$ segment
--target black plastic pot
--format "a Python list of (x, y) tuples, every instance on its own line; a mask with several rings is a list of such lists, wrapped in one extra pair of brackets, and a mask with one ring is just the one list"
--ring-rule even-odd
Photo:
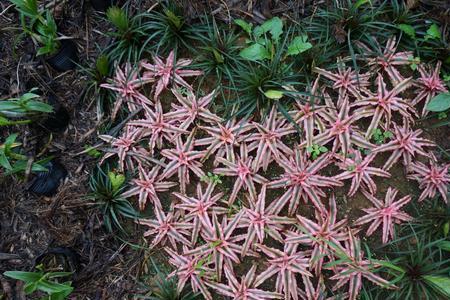
[(90, 0), (91, 6), (95, 9), (93, 10), (104, 12), (110, 7), (116, 3), (118, 1), (112, 0)]
[(47, 115), (47, 118), (39, 124), (45, 129), (50, 132), (55, 133), (61, 132), (65, 130), (69, 123), (70, 119), (70, 115), (66, 108), (61, 104), (56, 95), (52, 94), (48, 94), (48, 104), (53, 105), (53, 112)]
[(67, 176), (68, 172), (62, 164), (55, 160), (52, 160), (43, 166), (48, 170), (45, 172), (36, 172), (35, 177), (31, 181), (27, 190), (39, 196), (45, 196), (50, 197), (56, 194), (59, 186)]
[(78, 272), (80, 269), (80, 258), (79, 254), (70, 248), (66, 247), (54, 247), (56, 248), (51, 248), (42, 254), (35, 258), (35, 265), (43, 264), (48, 265), (50, 260), (54, 258), (58, 261), (56, 262), (63, 267), (63, 272)]
[(61, 45), (59, 51), (54, 55), (46, 59), (47, 63), (56, 70), (61, 72), (71, 70), (75, 68), (78, 61), (78, 53), (77, 46), (75, 42), (71, 40), (61, 40)]

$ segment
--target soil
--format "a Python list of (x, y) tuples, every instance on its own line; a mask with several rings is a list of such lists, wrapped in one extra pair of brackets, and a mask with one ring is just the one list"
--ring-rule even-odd
[[(166, 259), (161, 249), (147, 250), (147, 242), (142, 237), (142, 228), (131, 222), (127, 226), (133, 234), (126, 238), (108, 233), (102, 225), (101, 214), (86, 197), (89, 192), (88, 181), (97, 159), (82, 153), (86, 145), (96, 145), (98, 130), (104, 125), (98, 118), (94, 99), (83, 99), (89, 77), (79, 69), (59, 74), (49, 68), (42, 59), (34, 56), (35, 48), (28, 37), (19, 37), (21, 31), (17, 14), (8, 1), (0, 0), (0, 99), (11, 97), (35, 87), (48, 94), (54, 93), (71, 115), (69, 125), (65, 132), (50, 134), (33, 125), (5, 129), (0, 126), (0, 139), (18, 131), (23, 139), (23, 147), (29, 155), (38, 155), (45, 147), (45, 155), (52, 154), (68, 169), (69, 177), (54, 197), (37, 197), (28, 193), (24, 181), (17, 178), (0, 176), (0, 274), (8, 270), (32, 271), (36, 263), (36, 259), (50, 249), (60, 247), (71, 249), (79, 257), (79, 267), (73, 277), (73, 299), (131, 299), (133, 295), (143, 294), (154, 286), (151, 258), (158, 263), (166, 264)], [(53, 7), (60, 31), (75, 40), (78, 46), (81, 66), (90, 66), (100, 51), (109, 41), (102, 33), (108, 30), (108, 24), (92, 11), (87, 0), (61, 1), (61, 5)], [(327, 1), (260, 1), (252, 7), (241, 4), (248, 1), (207, 1), (193, 1), (181, 0), (189, 17), (194, 18), (207, 7), (223, 20), (228, 22), (230, 16), (246, 16), (252, 12), (256, 23), (264, 18), (282, 14), (286, 17), (293, 18), (309, 14), (318, 3)], [(398, 186), (401, 195), (409, 194), (418, 195), (417, 183), (407, 181), (401, 163), (392, 170), (392, 179), (376, 180), (379, 190), (384, 191), (390, 185)], [(343, 194), (336, 195), (340, 209), (339, 218), (346, 216), (352, 221), (361, 215), (360, 209), (370, 205), (360, 193), (350, 199)], [(426, 129), (426, 136), (437, 142), (444, 149), (450, 150), (449, 127), (432, 128), (428, 126), (436, 121), (430, 120), (420, 126)], [(0, 299), (15, 294), (16, 299), (26, 299), (20, 291), (22, 287), (18, 282), (16, 286), (0, 275)], [(133, 1), (132, 9), (138, 11), (150, 8), (154, 1)], [(230, 193), (234, 182), (231, 178), (222, 178), (223, 183), (219, 188), (222, 192)], [(239, 275), (256, 260), (246, 260), (236, 270)], [(196, 180), (192, 176), (192, 181), (187, 190), (187, 194), (195, 193)], [(268, 191), (268, 200), (275, 199), (283, 191)], [(311, 209), (306, 205), (301, 207), (302, 214), (311, 216)], [(161, 200), (168, 199), (173, 200), (170, 192), (161, 194)], [(280, 172), (268, 172), (265, 178), (274, 178)], [(40, 1), (48, 4), (54, 1)], [(349, 191), (347, 185), (342, 191)], [(220, 3), (227, 3), (226, 8)]]

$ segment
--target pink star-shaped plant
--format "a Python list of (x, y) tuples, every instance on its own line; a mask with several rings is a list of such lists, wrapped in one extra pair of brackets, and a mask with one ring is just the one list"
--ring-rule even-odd
[[(312, 142), (315, 130), (318, 129), (321, 133), (325, 127), (324, 122), (325, 122), (323, 113), (326, 111), (326, 106), (320, 104), (319, 85), (319, 75), (308, 92), (307, 90), (307, 95), (302, 94), (296, 95), (294, 93), (295, 101), (295, 110), (289, 112), (289, 114), (296, 123), (304, 131), (306, 144), (308, 147), (312, 146)], [(286, 89), (291, 91), (296, 92), (296, 90), (287, 86)]]
[(403, 160), (403, 164), (407, 169), (411, 167), (412, 162), (412, 158), (417, 154), (427, 156), (426, 151), (422, 148), (427, 147), (433, 147), (436, 145), (431, 141), (420, 137), (423, 131), (419, 129), (414, 131), (410, 129), (409, 123), (406, 123), (405, 126), (401, 127), (395, 124), (394, 125), (394, 131), (395, 129), (393, 140), (388, 143), (381, 145), (374, 150), (376, 153), (388, 151), (394, 151), (391, 155), (386, 161), (383, 167), (384, 170), (389, 170), (402, 156)]
[(229, 267), (225, 266), (224, 271), (225, 271), (225, 275), (228, 281), (228, 285), (212, 282), (207, 282), (206, 284), (216, 290), (220, 294), (225, 296), (230, 297), (235, 300), (255, 300), (278, 299), (283, 299), (282, 295), (278, 293), (265, 291), (253, 287), (256, 277), (256, 265), (253, 265), (247, 273), (239, 282), (234, 273)]
[[(327, 111), (323, 113), (323, 117), (328, 123), (328, 128), (323, 132), (313, 137), (313, 143), (322, 146), (333, 140), (333, 152), (336, 152), (340, 147), (345, 156), (353, 145), (363, 148), (371, 149), (375, 147), (364, 138), (357, 128), (357, 127), (352, 124), (358, 119), (355, 115), (350, 115), (350, 107), (347, 95), (341, 102), (341, 106), (338, 111), (329, 95), (325, 93), (325, 99), (328, 109)], [(305, 146), (304, 142), (301, 146)]]
[(212, 229), (212, 225), (208, 213), (222, 214), (227, 213), (227, 209), (223, 207), (218, 206), (217, 203), (222, 197), (224, 193), (217, 193), (216, 195), (212, 196), (215, 184), (209, 183), (205, 192), (203, 192), (200, 182), (197, 186), (197, 197), (189, 197), (183, 194), (177, 193), (173, 193), (182, 203), (175, 205), (175, 208), (186, 211), (185, 221), (193, 223), (193, 228), (191, 236), (192, 245), (195, 245), (197, 241), (199, 233), (204, 226)]
[(263, 185), (259, 194), (257, 202), (249, 201), (250, 205), (250, 208), (245, 208), (245, 214), (242, 219), (239, 227), (243, 227), (247, 229), (247, 232), (243, 246), (242, 252), (242, 256), (246, 256), (247, 252), (256, 242), (261, 244), (265, 241), (266, 234), (282, 243), (283, 239), (280, 233), (284, 228), (284, 225), (290, 224), (294, 224), (295, 220), (291, 218), (279, 216), (267, 209), (265, 204), (266, 200), (266, 185)]
[(337, 106), (339, 109), (342, 105), (342, 101), (347, 95), (351, 95), (358, 99), (362, 99), (362, 94), (360, 92), (367, 93), (367, 89), (370, 85), (369, 81), (370, 73), (360, 74), (350, 68), (345, 69), (345, 64), (342, 59), (343, 58), (338, 58), (337, 63), (337, 74), (320, 68), (314, 68), (314, 71), (332, 81), (333, 81), (333, 89), (338, 89), (339, 95)]
[(315, 270), (316, 275), (322, 274), (322, 266), (326, 258), (330, 261), (332, 261), (334, 257), (332, 249), (330, 245), (335, 245), (340, 248), (340, 242), (345, 241), (348, 237), (346, 230), (347, 219), (337, 221), (337, 208), (334, 194), (329, 198), (329, 210), (324, 214), (316, 211), (316, 215), (317, 223), (310, 220), (302, 216), (297, 215), (298, 224), (300, 228), (300, 232), (287, 231), (286, 236), (285, 243), (303, 244), (312, 247), (312, 251), (310, 263), (310, 267)]
[(113, 148), (105, 154), (100, 163), (101, 163), (108, 158), (117, 155), (119, 159), (119, 169), (122, 173), (124, 170), (126, 160), (130, 169), (134, 169), (133, 159), (138, 161), (140, 160), (136, 158), (127, 160), (127, 156), (132, 152), (137, 152), (138, 143), (140, 132), (140, 130), (136, 128), (131, 126), (127, 126), (125, 130), (120, 137), (116, 137), (109, 135), (99, 135), (99, 138), (111, 144)]
[(322, 155), (313, 162), (309, 161), (304, 153), (298, 149), (294, 149), (294, 157), (279, 159), (278, 164), (284, 169), (285, 173), (278, 179), (269, 183), (267, 187), (272, 189), (281, 188), (288, 188), (278, 201), (272, 203), (269, 207), (273, 213), (278, 214), (289, 201), (289, 205), (288, 214), (291, 215), (295, 213), (300, 203), (300, 199), (303, 199), (305, 203), (311, 201), (318, 210), (325, 212), (326, 210), (320, 199), (326, 195), (321, 189), (325, 187), (342, 186), (342, 182), (334, 178), (318, 175), (319, 171), (331, 162), (331, 154)]
[(363, 209), (366, 215), (356, 220), (354, 224), (356, 227), (371, 222), (372, 223), (366, 233), (369, 237), (381, 224), (383, 229), (382, 234), (382, 243), (387, 243), (390, 238), (394, 238), (394, 224), (399, 224), (403, 222), (411, 221), (413, 218), (399, 209), (411, 201), (411, 196), (406, 196), (396, 201), (395, 199), (398, 192), (396, 189), (388, 188), (384, 201), (379, 200), (372, 195), (363, 190), (363, 194), (374, 204), (374, 208)]
[(214, 173), (229, 176), (236, 177), (232, 192), (229, 198), (228, 205), (233, 204), (239, 191), (243, 188), (247, 190), (252, 201), (255, 201), (257, 195), (255, 185), (255, 183), (262, 184), (266, 183), (267, 179), (258, 174), (252, 157), (248, 157), (248, 152), (246, 144), (242, 143), (240, 149), (240, 156), (235, 156), (233, 151), (231, 152), (231, 156), (228, 160), (218, 157), (217, 160), (226, 167), (222, 168), (218, 168), (214, 169)]
[(309, 276), (302, 276), (303, 282), (305, 287), (304, 290), (298, 288), (298, 293), (301, 300), (337, 300), (346, 299), (348, 293), (340, 294), (334, 296), (328, 297), (327, 289), (325, 285), (324, 279), (322, 275), (320, 275), (317, 281), (316, 289), (313, 284)]
[(407, 177), (414, 180), (419, 181), (419, 188), (424, 190), (419, 197), (419, 201), (422, 201), (426, 198), (433, 198), (436, 194), (437, 190), (441, 196), (445, 203), (448, 203), (448, 196), (447, 198), (448, 187), (450, 180), (449, 170), (450, 164), (438, 165), (435, 161), (434, 157), (430, 153), (431, 157), (429, 166), (417, 161), (411, 164), (410, 172), (411, 170), (412, 174)]
[(153, 155), (155, 147), (161, 149), (163, 146), (163, 142), (164, 140), (168, 141), (172, 143), (173, 141), (178, 135), (188, 133), (187, 131), (175, 125), (174, 121), (169, 119), (166, 114), (163, 113), (162, 107), (160, 101), (156, 101), (154, 111), (150, 108), (144, 108), (144, 114), (145, 118), (128, 122), (128, 126), (135, 126), (141, 129), (141, 138), (149, 137), (149, 146), (150, 154)]
[(290, 123), (286, 124), (287, 120), (285, 118), (277, 119), (277, 110), (274, 105), (269, 115), (262, 124), (254, 122), (253, 123), (258, 132), (249, 134), (248, 138), (245, 140), (250, 143), (249, 145), (249, 151), (256, 149), (255, 165), (257, 170), (262, 167), (263, 170), (266, 171), (270, 162), (274, 159), (280, 159), (282, 155), (288, 156), (293, 154), (293, 151), (281, 141), (283, 136), (297, 132)]
[(181, 123), (179, 128), (187, 130), (194, 121), (199, 120), (209, 123), (217, 123), (222, 121), (222, 119), (209, 111), (208, 107), (211, 102), (214, 98), (215, 91), (213, 91), (209, 94), (203, 97), (197, 99), (197, 97), (191, 92), (189, 90), (186, 97), (181, 94), (179, 90), (175, 89), (172, 89), (172, 93), (174, 94), (178, 101), (182, 105), (179, 105), (172, 103), (173, 110), (165, 115), (170, 119), (175, 120)]
[(277, 273), (276, 286), (276, 292), (282, 294), (286, 300), (293, 299), (298, 299), (296, 274), (307, 276), (313, 276), (308, 270), (308, 267), (310, 258), (306, 257), (304, 252), (297, 251), (297, 244), (290, 243), (292, 244), (285, 244), (283, 251), (273, 248), (268, 247), (264, 245), (258, 244), (258, 248), (262, 251), (261, 252), (269, 257), (268, 262), (268, 267), (261, 273), (257, 277), (254, 284), (256, 287), (260, 285), (265, 281)]
[(203, 73), (200, 71), (184, 69), (183, 68), (191, 64), (192, 61), (188, 59), (181, 59), (175, 62), (175, 55), (174, 51), (171, 51), (168, 56), (165, 62), (157, 56), (153, 57), (154, 64), (146, 63), (145, 62), (141, 63), (142, 67), (147, 70), (144, 74), (143, 77), (148, 80), (157, 81), (155, 90), (154, 95), (154, 99), (158, 100), (160, 95), (162, 91), (168, 87), (171, 80), (178, 85), (182, 86), (188, 89), (188, 90), (192, 90), (192, 88), (182, 77), (198, 76)]
[(217, 166), (218, 162), (218, 158), (230, 157), (234, 151), (234, 147), (239, 145), (245, 139), (244, 134), (253, 128), (253, 125), (246, 120), (241, 120), (238, 122), (234, 119), (228, 121), (223, 125), (219, 123), (215, 126), (210, 127), (202, 126), (198, 127), (206, 132), (211, 136), (206, 138), (198, 139), (195, 143), (196, 146), (209, 146), (206, 150), (205, 159), (216, 152), (214, 164)]
[(360, 150), (354, 150), (349, 156), (345, 157), (337, 155), (341, 162), (338, 162), (337, 165), (341, 170), (344, 170), (344, 172), (335, 176), (335, 178), (339, 180), (352, 179), (351, 185), (348, 194), (350, 197), (354, 196), (361, 186), (369, 190), (371, 194), (375, 194), (377, 186), (371, 176), (377, 176), (386, 178), (390, 177), (390, 173), (386, 171), (379, 168), (371, 167), (370, 165), (377, 154), (372, 152), (363, 158)]
[(155, 206), (162, 208), (160, 201), (157, 194), (159, 192), (164, 192), (177, 185), (175, 182), (162, 181), (158, 175), (161, 168), (161, 166), (155, 166), (151, 171), (147, 172), (140, 164), (138, 168), (139, 172), (139, 179), (134, 179), (133, 181), (134, 187), (124, 193), (123, 197), (127, 198), (135, 195), (139, 195), (139, 199), (138, 201), (140, 210), (144, 210), (147, 202), (148, 201), (152, 202)]
[(189, 231), (192, 230), (192, 225), (188, 223), (184, 222), (179, 222), (180, 216), (178, 213), (172, 211), (166, 214), (164, 212), (160, 207), (154, 205), (154, 211), (157, 219), (140, 219), (136, 221), (138, 224), (147, 226), (150, 228), (144, 233), (144, 237), (154, 236), (149, 248), (152, 248), (160, 243), (165, 244), (166, 240), (170, 242), (173, 248), (176, 249), (176, 242), (182, 243), (184, 245), (189, 246), (192, 244), (186, 238), (185, 236), (189, 236)]
[(185, 245), (183, 248), (184, 254), (181, 255), (171, 249), (166, 247), (165, 249), (169, 256), (169, 263), (175, 267), (174, 271), (167, 276), (170, 278), (177, 275), (177, 290), (180, 295), (188, 281), (189, 280), (193, 291), (196, 292), (200, 291), (206, 300), (211, 300), (213, 299), (205, 283), (205, 279), (212, 278), (213, 276), (213, 270), (208, 267), (210, 263), (205, 259), (192, 255), (185, 254), (189, 250)]
[(436, 64), (435, 69), (431, 71), (431, 69), (428, 71), (424, 66), (420, 65), (418, 67), (419, 72), (421, 76), (413, 84), (417, 87), (416, 94), (417, 96), (411, 101), (414, 106), (420, 102), (424, 101), (422, 113), (422, 116), (426, 116), (428, 112), (426, 108), (431, 99), (440, 93), (446, 92), (448, 91), (443, 81), (441, 80), (439, 75), (441, 66), (441, 62), (439, 60)]
[(181, 137), (177, 137), (176, 142), (176, 149), (165, 149), (161, 151), (162, 155), (169, 159), (169, 162), (161, 175), (161, 179), (168, 178), (177, 173), (180, 184), (180, 189), (181, 193), (185, 193), (186, 189), (186, 184), (190, 183), (189, 170), (190, 170), (199, 178), (203, 178), (205, 174), (202, 169), (202, 163), (196, 160), (202, 158), (204, 155), (204, 151), (199, 151), (193, 150), (195, 130), (194, 130), (187, 139), (185, 143), (183, 143)]
[(384, 127), (387, 130), (390, 126), (393, 112), (397, 112), (407, 120), (410, 121), (414, 121), (411, 114), (416, 114), (415, 109), (411, 106), (410, 102), (397, 96), (412, 84), (411, 78), (404, 79), (393, 87), (389, 92), (381, 74), (378, 74), (377, 81), (378, 90), (376, 94), (371, 94), (367, 97), (353, 103), (351, 107), (360, 107), (353, 113), (359, 117), (357, 118), (368, 117), (373, 117), (366, 133), (366, 138), (370, 138), (375, 130), (379, 125), (384, 116), (384, 120), (385, 118)]
[(116, 66), (115, 77), (107, 83), (101, 84), (101, 87), (115, 91), (119, 95), (115, 102), (114, 107), (111, 114), (111, 118), (114, 120), (119, 110), (122, 106), (125, 101), (130, 111), (134, 111), (142, 106), (152, 106), (152, 102), (138, 90), (147, 83), (155, 81), (151, 78), (144, 78), (139, 76), (139, 69), (133, 68), (130, 63), (126, 63), (123, 71), (119, 66)]
[(242, 250), (242, 246), (236, 243), (239, 239), (243, 239), (238, 236), (233, 236), (233, 233), (239, 223), (244, 212), (241, 211), (228, 221), (227, 216), (223, 216), (222, 223), (220, 225), (216, 214), (212, 214), (212, 228), (204, 227), (202, 233), (202, 237), (207, 243), (187, 252), (190, 255), (198, 255), (210, 259), (215, 262), (215, 269), (218, 283), (220, 282), (224, 263), (228, 265), (231, 269), (233, 263), (238, 264), (240, 263), (238, 255)]
[[(375, 39), (375, 44), (378, 49), (374, 51), (365, 45), (361, 43), (357, 42), (358, 46), (364, 51), (364, 56), (368, 56), (367, 61), (370, 68), (370, 73), (382, 72), (386, 73), (389, 77), (391, 81), (394, 86), (398, 84), (404, 80), (400, 73), (397, 69), (398, 66), (407, 65), (411, 64), (410, 58), (413, 57), (413, 51), (397, 52), (397, 48), (396, 37), (392, 36), (393, 37), (389, 38), (384, 48), (383, 49)], [(379, 53), (382, 53), (380, 57)]]
[(388, 281), (375, 274), (374, 271), (379, 265), (372, 261), (364, 259), (364, 253), (361, 248), (360, 240), (353, 235), (352, 231), (348, 231), (349, 238), (345, 241), (345, 252), (341, 254), (342, 263), (337, 266), (329, 267), (334, 269), (335, 275), (329, 278), (332, 280), (337, 280), (337, 281), (333, 288), (334, 292), (346, 284), (349, 283), (348, 294), (348, 300), (356, 300), (362, 287), (362, 282), (363, 278), (367, 279), (372, 282), (378, 285), (386, 288), (389, 287), (394, 287)]

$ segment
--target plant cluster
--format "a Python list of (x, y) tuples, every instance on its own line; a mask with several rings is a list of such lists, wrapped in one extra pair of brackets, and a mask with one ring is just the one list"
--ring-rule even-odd
[[(337, 72), (325, 69), (314, 69), (318, 73), (310, 92), (296, 94), (295, 106), (288, 111), (278, 112), (274, 104), (262, 118), (234, 117), (224, 121), (210, 106), (217, 94), (213, 91), (202, 97), (194, 93), (194, 88), (184, 77), (199, 76), (201, 72), (190, 68), (191, 60), (176, 59), (171, 52), (165, 60), (155, 55), (151, 62), (141, 61), (135, 66), (117, 66), (114, 78), (103, 86), (116, 92), (116, 111), (125, 104), (132, 111), (142, 106), (143, 111), (127, 121), (118, 137), (100, 136), (111, 144), (105, 158), (118, 157), (119, 171), (136, 174), (130, 187), (121, 196), (125, 198), (137, 199), (141, 210), (151, 205), (155, 218), (140, 218), (135, 222), (149, 228), (143, 235), (150, 240), (150, 247), (164, 247), (175, 270), (169, 277), (177, 275), (179, 293), (189, 282), (194, 291), (202, 293), (206, 299), (212, 299), (211, 291), (236, 299), (321, 299), (327, 292), (323, 280), (334, 282), (333, 294), (356, 300), (364, 282), (368, 281), (384, 288), (400, 288), (379, 272), (386, 263), (365, 255), (357, 232), (369, 222), (368, 235), (381, 228), (383, 244), (388, 243), (396, 236), (395, 225), (413, 219), (402, 209), (412, 200), (410, 195), (400, 195), (395, 188), (389, 188), (383, 201), (377, 197), (376, 177), (390, 177), (390, 169), (401, 160), (406, 171), (411, 178), (418, 181), (423, 192), (419, 200), (434, 197), (438, 192), (447, 202), (448, 166), (439, 164), (429, 152), (435, 144), (424, 138), (421, 130), (412, 129), (423, 101), (413, 102), (407, 95), (429, 90), (418, 83), (435, 75), (430, 73), (405, 77), (403, 66), (411, 62), (402, 59), (406, 54), (396, 50), (395, 38), (390, 38), (383, 53), (368, 53), (359, 72), (346, 64), (347, 59), (339, 60), (340, 67)], [(350, 200), (359, 190), (374, 206), (363, 210), (365, 214), (353, 223), (340, 216), (332, 191), (351, 179)], [(219, 183), (213, 174), (234, 180), (230, 195), (215, 191)], [(391, 133), (390, 141), (374, 144), (370, 141), (378, 128)], [(250, 41), (244, 53), (250, 49), (275, 48), (267, 39)], [(238, 263), (258, 259), (241, 279), (236, 275)], [(274, 38), (280, 34), (272, 29), (251, 29), (240, 23), (250, 35), (260, 30)], [(280, 99), (293, 88), (284, 85), (268, 96)], [(376, 166), (375, 158), (383, 152), (391, 153), (384, 166)], [(300, 208), (303, 204), (315, 210), (315, 219), (305, 217)], [(175, 198), (169, 203), (161, 202), (160, 194), (172, 191)], [(192, 194), (188, 185), (198, 181), (196, 195)], [(431, 157), (431, 161), (425, 164), (420, 161), (424, 157)], [(278, 196), (269, 196), (267, 190), (274, 190)], [(208, 160), (215, 167), (207, 172)], [(335, 162), (339, 170), (327, 168)], [(273, 291), (269, 290), (273, 277), (275, 284)], [(440, 294), (445, 296), (445, 289), (437, 288)]]
[(56, 53), (60, 47), (60, 43), (58, 39), (57, 26), (55, 21), (49, 9), (43, 11), (39, 9), (37, 0), (9, 0), (13, 3), (20, 14), (20, 18), (23, 31), (31, 37), (36, 42), (42, 46), (37, 50), (37, 55), (51, 55)]
[(75, 289), (71, 285), (71, 281), (60, 282), (62, 278), (70, 276), (73, 273), (69, 272), (48, 272), (44, 271), (43, 267), (44, 266), (40, 265), (36, 267), (37, 271), (33, 272), (15, 271), (6, 271), (4, 274), (5, 276), (25, 282), (24, 291), (26, 295), (29, 295), (39, 291), (45, 292), (48, 295), (39, 299), (43, 300), (61, 300), (66, 299), (68, 295)]

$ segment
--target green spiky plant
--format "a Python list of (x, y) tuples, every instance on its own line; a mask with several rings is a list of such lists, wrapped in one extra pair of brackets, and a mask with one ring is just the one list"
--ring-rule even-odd
[(144, 14), (145, 21), (143, 22), (142, 27), (148, 34), (147, 40), (142, 44), (142, 48), (149, 52), (155, 53), (158, 55), (164, 55), (172, 50), (176, 50), (182, 47), (192, 50), (192, 41), (194, 38), (196, 32), (202, 30), (202, 26), (196, 25), (191, 25), (187, 23), (182, 11), (181, 8), (171, 2), (167, 4), (161, 4), (150, 12)]
[(143, 45), (145, 45), (149, 40), (150, 31), (143, 25), (144, 14), (138, 14), (131, 17), (127, 9), (113, 6), (106, 11), (106, 18), (114, 27), (115, 31), (106, 34), (114, 39), (104, 50), (102, 54), (108, 56), (109, 61), (126, 62), (124, 61), (132, 62), (136, 62), (140, 59), (144, 49)]
[(152, 282), (154, 282), (154, 287), (150, 286), (145, 283), (141, 283), (144, 287), (150, 291), (144, 295), (140, 296), (136, 296), (140, 299), (157, 300), (196, 300), (203, 299), (199, 293), (194, 293), (191, 291), (189, 286), (184, 288), (180, 293), (177, 289), (177, 277), (172, 277), (168, 278), (168, 273), (166, 270), (159, 267), (152, 258), (151, 260), (154, 274)]
[(231, 86), (234, 86), (234, 77), (231, 75), (233, 70), (240, 61), (238, 54), (239, 50), (239, 46), (237, 45), (238, 35), (229, 27), (219, 26), (214, 18), (210, 19), (206, 17), (203, 18), (206, 29), (206, 32), (198, 31), (194, 38), (201, 44), (195, 50), (195, 56), (197, 57), (193, 66), (194, 70), (198, 68), (202, 70), (204, 74), (200, 83), (200, 87), (207, 78), (215, 77), (215, 83), (220, 89), (222, 81), (226, 78)]
[(109, 105), (113, 102), (112, 95), (109, 89), (104, 89), (100, 88), (101, 84), (106, 82), (106, 78), (110, 75), (110, 63), (107, 55), (100, 55), (95, 61), (92, 67), (86, 67), (80, 66), (80, 68), (85, 75), (88, 79), (87, 86), (83, 93), (83, 99), (87, 99), (92, 98), (96, 101), (97, 107), (97, 115), (99, 119), (103, 116), (105, 110), (109, 109)]
[(90, 179), (89, 184), (91, 192), (88, 196), (88, 199), (93, 200), (101, 211), (103, 216), (103, 222), (108, 231), (111, 232), (115, 229), (125, 232), (123, 225), (124, 219), (135, 219), (138, 217), (138, 213), (127, 199), (122, 196), (126, 188), (126, 177), (122, 174), (116, 173), (110, 169), (109, 164), (104, 167), (98, 166)]
[[(340, 53), (345, 56), (351, 55), (355, 69), (358, 69), (356, 61), (356, 50), (353, 45), (355, 40), (368, 44), (372, 44), (374, 38), (383, 42), (396, 30), (389, 22), (385, 22), (382, 17), (385, 13), (386, 9), (387, 1), (375, 4), (368, 0), (350, 1), (352, 0), (336, 0), (331, 7), (321, 8), (310, 18), (306, 18), (303, 22), (304, 27), (313, 44), (319, 44), (322, 48), (326, 48), (330, 51)], [(335, 57), (328, 63), (334, 63)]]
[(441, 239), (434, 239), (426, 233), (416, 233), (413, 229), (411, 233), (399, 238), (387, 244), (381, 249), (376, 249), (375, 252), (386, 257), (386, 260), (382, 263), (383, 269), (390, 279), (392, 284), (395, 284), (397, 288), (387, 291), (376, 286), (372, 286), (366, 285), (364, 289), (366, 295), (362, 299), (385, 299), (389, 300), (400, 299), (447, 299), (450, 295), (450, 253), (445, 250), (442, 246), (445, 240)]
[(443, 203), (442, 199), (437, 198), (422, 205), (424, 206), (419, 206), (419, 204), (415, 204), (414, 207), (417, 217), (412, 225), (413, 225), (416, 232), (421, 233), (439, 238), (448, 238), (450, 231), (450, 204)]

